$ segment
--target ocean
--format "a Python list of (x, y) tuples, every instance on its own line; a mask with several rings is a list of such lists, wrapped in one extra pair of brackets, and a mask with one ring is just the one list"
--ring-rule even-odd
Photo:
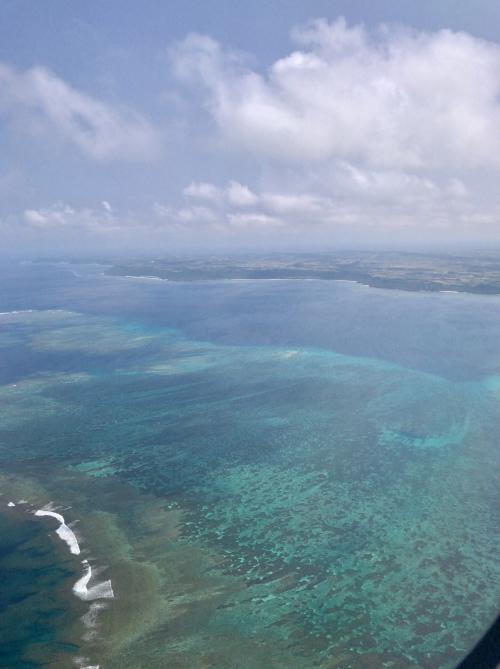
[(452, 669), (497, 615), (500, 598), (499, 502), (500, 366), (500, 297), (375, 289), (349, 282), (285, 280), (175, 282), (107, 276), (101, 264), (5, 263), (0, 274), (0, 668), (83, 667), (106, 669), (313, 669)]

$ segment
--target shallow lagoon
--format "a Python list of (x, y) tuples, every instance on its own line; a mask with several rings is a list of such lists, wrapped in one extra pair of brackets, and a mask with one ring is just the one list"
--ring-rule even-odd
[[(493, 297), (404, 293), (329, 282), (209, 282), (193, 285), (104, 277), (98, 267), (77, 268), (30, 265), (5, 269), (0, 311), (36, 310), (0, 315), (2, 357), (1, 420), (2, 506), (14, 495), (28, 497), (33, 508), (54, 501), (76, 525), (85, 555), (112, 580), (116, 598), (97, 616), (92, 634), (80, 623), (81, 605), (69, 592), (65, 642), (100, 667), (238, 667), (247, 668), (452, 667), (495, 615), (500, 595), (498, 536), (498, 461), (500, 349), (500, 299)], [(65, 555), (52, 531), (46, 539), (78, 576), (81, 564)], [(18, 657), (32, 652), (28, 638)]]

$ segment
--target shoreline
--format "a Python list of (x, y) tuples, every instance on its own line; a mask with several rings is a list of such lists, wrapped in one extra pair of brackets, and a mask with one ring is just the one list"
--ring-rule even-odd
[(175, 279), (152, 275), (131, 275), (117, 274), (102, 272), (101, 277), (111, 278), (156, 281), (184, 284), (213, 283), (233, 283), (276, 282), (321, 282), (344, 283), (354, 284), (361, 287), (379, 290), (396, 291), (401, 291), (406, 293), (427, 294), (455, 294), (488, 297), (500, 297), (500, 290), (496, 291), (464, 290), (442, 288), (438, 286), (434, 288), (423, 288), (409, 287), (402, 285), (397, 285), (391, 286), (374, 283), (366, 283), (362, 280), (342, 278), (306, 277), (271, 277), (203, 278)]

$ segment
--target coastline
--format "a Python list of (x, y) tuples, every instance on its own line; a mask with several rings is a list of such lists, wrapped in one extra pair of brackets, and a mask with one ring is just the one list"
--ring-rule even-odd
[(419, 294), (454, 294), (489, 297), (500, 297), (500, 290), (495, 291), (467, 289), (447, 289), (438, 284), (434, 286), (418, 287), (408, 286), (404, 282), (391, 284), (384, 282), (370, 282), (366, 277), (362, 279), (318, 277), (310, 276), (298, 277), (294, 276), (284, 277), (259, 277), (195, 278), (175, 278), (150, 275), (140, 275), (120, 274), (109, 272), (104, 272), (100, 275), (107, 278), (129, 279), (134, 280), (193, 284), (216, 283), (238, 283), (265, 282), (314, 282), (312, 281), (352, 284), (365, 288)]

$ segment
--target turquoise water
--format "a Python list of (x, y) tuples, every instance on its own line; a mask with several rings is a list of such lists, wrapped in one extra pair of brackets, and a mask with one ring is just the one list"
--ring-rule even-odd
[[(77, 559), (69, 555), (48, 525), (43, 525), (47, 550), (58, 551), (48, 591), (66, 593), (49, 607), (45, 651), (26, 633), (0, 666), (21, 667), (36, 645), (38, 661), (54, 667), (55, 639), (64, 638), (64, 652), (107, 667), (348, 667), (451, 668), (477, 639), (497, 612), (500, 590), (498, 531), (498, 455), (500, 372), (500, 300), (494, 297), (411, 294), (323, 282), (230, 282), (189, 285), (101, 277), (97, 267), (79, 268), (77, 277), (64, 267), (22, 267), (6, 272), (0, 311), (35, 310), (1, 315), (0, 463), (5, 546), (22, 521), (39, 533), (31, 510), (53, 501), (75, 525), (84, 553)], [(113, 583), (116, 599), (107, 603), (92, 634), (79, 619), (86, 611), (65, 582), (81, 570), (80, 557), (88, 557)], [(32, 505), (24, 512), (5, 505), (21, 493)], [(18, 575), (37, 590), (37, 580), (27, 571)]]

